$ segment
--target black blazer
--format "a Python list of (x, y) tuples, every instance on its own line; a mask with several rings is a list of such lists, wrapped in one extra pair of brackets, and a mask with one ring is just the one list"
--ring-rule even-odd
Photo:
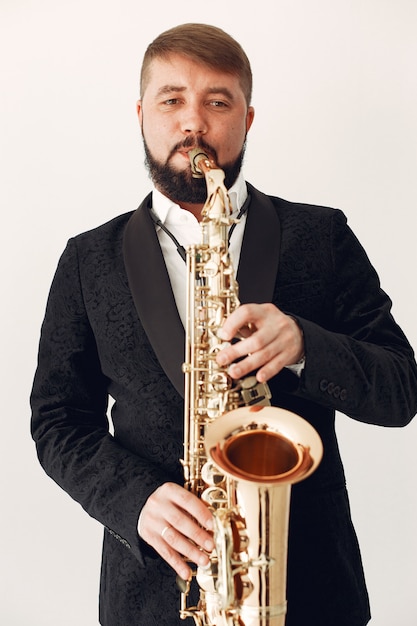
[[(70, 240), (60, 261), (51, 289), (41, 336), (38, 365), (32, 393), (32, 431), (41, 463), (49, 475), (105, 527), (100, 596), (100, 621), (104, 626), (165, 625), (182, 624), (178, 618), (179, 597), (173, 572), (137, 535), (137, 517), (149, 494), (165, 481), (183, 482), (179, 459), (182, 455), (184, 330), (179, 317), (153, 223), (147, 209), (149, 196), (138, 209)], [(380, 289), (377, 275), (339, 210), (289, 203), (263, 194), (249, 186), (251, 198), (238, 273), (241, 302), (273, 302), (281, 309), (297, 317), (305, 336), (306, 365), (300, 379), (286, 369), (271, 381), (273, 404), (295, 411), (311, 422), (320, 434), (324, 447), (324, 459), (315, 474), (292, 489), (288, 566), (288, 612), (286, 626), (365, 626), (370, 616), (359, 550), (350, 517), (345, 481), (334, 428), (335, 410), (358, 420), (386, 426), (404, 426), (417, 411), (417, 372), (412, 350), (390, 313), (390, 300)], [(108, 395), (116, 399), (111, 412), (115, 435), (110, 434), (106, 414)]]

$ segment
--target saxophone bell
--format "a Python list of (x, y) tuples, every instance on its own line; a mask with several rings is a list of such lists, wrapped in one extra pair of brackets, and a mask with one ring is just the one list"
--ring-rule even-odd
[(207, 455), (229, 480), (230, 504), (227, 509), (223, 508), (214, 511), (217, 558), (217, 588), (221, 615), (238, 615), (243, 626), (284, 626), (286, 611), (286, 568), (291, 485), (305, 479), (315, 471), (321, 460), (323, 450), (321, 440), (315, 429), (301, 417), (285, 409), (269, 406), (240, 407), (221, 416), (206, 426), (205, 445)]

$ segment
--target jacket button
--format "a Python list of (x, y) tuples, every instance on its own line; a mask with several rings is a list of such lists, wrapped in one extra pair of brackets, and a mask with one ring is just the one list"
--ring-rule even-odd
[(346, 389), (342, 389), (340, 392), (340, 398), (342, 401), (346, 400), (347, 396), (347, 391)]
[(336, 398), (340, 397), (341, 389), (339, 385), (336, 385), (334, 388), (333, 392), (333, 396)]
[(327, 390), (329, 384), (327, 380), (326, 379), (322, 379), (319, 386), (320, 390), (324, 392)]

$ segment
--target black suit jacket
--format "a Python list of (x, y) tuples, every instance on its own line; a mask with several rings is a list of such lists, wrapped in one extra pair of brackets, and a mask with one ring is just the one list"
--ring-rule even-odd
[[(167, 625), (180, 624), (174, 572), (137, 536), (137, 517), (148, 496), (164, 481), (183, 482), (179, 459), (182, 455), (184, 330), (177, 312), (164, 261), (147, 207), (149, 196), (135, 212), (126, 214), (71, 240), (62, 256), (51, 289), (41, 336), (39, 358), (32, 394), (32, 431), (41, 463), (48, 474), (105, 527), (100, 596), (100, 620), (104, 626)], [(417, 411), (417, 375), (411, 347), (390, 314), (390, 300), (380, 289), (377, 275), (340, 211), (291, 203), (264, 195), (249, 185), (251, 198), (238, 272), (241, 302), (272, 302), (297, 318), (304, 331), (306, 364), (300, 379), (286, 369), (270, 382), (274, 403), (304, 416), (318, 430), (324, 445), (324, 459), (315, 474), (293, 488), (289, 538), (287, 626), (365, 626), (370, 616), (359, 550), (351, 521), (343, 471), (334, 429), (335, 411), (341, 411), (355, 419), (385, 426), (404, 426)], [(116, 399), (112, 409), (114, 435), (110, 435), (106, 413), (108, 395)]]

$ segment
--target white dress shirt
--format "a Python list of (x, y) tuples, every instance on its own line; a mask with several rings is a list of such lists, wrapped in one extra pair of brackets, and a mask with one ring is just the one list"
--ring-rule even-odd
[[(201, 242), (201, 225), (192, 213), (183, 209), (154, 188), (152, 192), (152, 207), (160, 220), (184, 248)], [(155, 226), (169, 276), (177, 308), (184, 327), (186, 322), (186, 290), (187, 278), (186, 265), (180, 256), (173, 241), (160, 227)], [(246, 219), (246, 214), (239, 219), (230, 239), (229, 251), (236, 277)], [(240, 173), (236, 181), (229, 191), (229, 196), (233, 210), (232, 216), (237, 217), (239, 211), (247, 198), (248, 192), (242, 173)]]

